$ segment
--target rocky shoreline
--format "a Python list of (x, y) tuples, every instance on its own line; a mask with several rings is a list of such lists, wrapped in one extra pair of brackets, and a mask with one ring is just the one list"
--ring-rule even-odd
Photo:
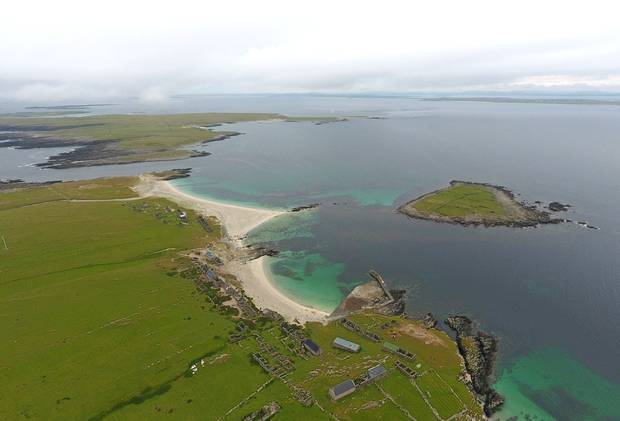
[(62, 182), (59, 180), (48, 181), (42, 182), (27, 182), (21, 179), (10, 179), (4, 180), (0, 179), (0, 191), (19, 189), (44, 186), (58, 183)]
[[(465, 370), (460, 379), (471, 389), (487, 416), (491, 416), (504, 403), (504, 398), (493, 389), (490, 384), (498, 348), (498, 341), (496, 337), (481, 331), (474, 333), (473, 323), (468, 317), (456, 315), (447, 318), (444, 323), (456, 333), (457, 348), (464, 362)], [(388, 290), (386, 284), (378, 273), (374, 271), (369, 271), (371, 280), (354, 288), (334, 311), (329, 315), (329, 320), (338, 320), (351, 314), (367, 312), (393, 316), (401, 316), (409, 318), (405, 312), (406, 300), (406, 290)], [(427, 313), (421, 320), (427, 329), (436, 329), (437, 321), (431, 313)]]
[(504, 402), (504, 398), (490, 386), (491, 378), (496, 355), (498, 350), (498, 343), (497, 338), (484, 332), (479, 331), (474, 334), (473, 329), (473, 322), (467, 316), (450, 316), (443, 322), (456, 333), (456, 340), (459, 352), (463, 358), (467, 374), (462, 378), (476, 395), (478, 400), (487, 416), (492, 415)]
[[(49, 157), (46, 161), (34, 165), (40, 168), (63, 169), (111, 165), (118, 165), (157, 161), (170, 161), (209, 156), (210, 152), (188, 149), (178, 149), (186, 152), (186, 156), (172, 156), (160, 159), (150, 159), (143, 157), (144, 151), (136, 151), (129, 149), (114, 148), (115, 140), (70, 139), (44, 134), (36, 134), (40, 132), (51, 132), (59, 130), (88, 126), (90, 125), (57, 126), (22, 126), (0, 125), (0, 140), (0, 148), (11, 147), (18, 149), (32, 149), (66, 147), (70, 147), (75, 149)], [(224, 140), (243, 134), (236, 132), (226, 132), (198, 143), (202, 144)], [(147, 152), (171, 152), (170, 148), (155, 151), (150, 150)]]

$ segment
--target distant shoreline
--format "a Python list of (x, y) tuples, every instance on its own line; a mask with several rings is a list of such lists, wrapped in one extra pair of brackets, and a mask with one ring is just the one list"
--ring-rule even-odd
[(620, 101), (616, 100), (605, 100), (578, 98), (528, 98), (506, 97), (437, 97), (433, 98), (423, 98), (422, 101), (446, 102), (444, 101), (461, 102), (476, 102), (499, 103), (530, 104), (544, 104), (567, 105), (605, 105), (618, 106), (620, 105)]

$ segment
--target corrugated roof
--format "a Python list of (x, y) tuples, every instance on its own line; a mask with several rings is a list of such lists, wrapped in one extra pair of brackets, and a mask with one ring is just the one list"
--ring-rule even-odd
[(384, 375), (387, 371), (382, 365), (378, 365), (368, 369), (368, 374), (371, 379)]
[(334, 338), (334, 344), (349, 349), (356, 351), (360, 350), (360, 345), (347, 340), (339, 337)]
[(333, 387), (332, 390), (334, 395), (337, 396), (350, 390), (355, 389), (355, 385), (353, 381), (351, 380), (346, 380), (346, 381), (339, 384)]

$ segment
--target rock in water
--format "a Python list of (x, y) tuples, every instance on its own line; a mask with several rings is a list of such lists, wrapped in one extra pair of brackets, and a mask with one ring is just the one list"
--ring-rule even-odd
[(559, 202), (550, 202), (547, 207), (549, 210), (554, 212), (567, 211), (570, 206), (569, 204), (563, 204)]

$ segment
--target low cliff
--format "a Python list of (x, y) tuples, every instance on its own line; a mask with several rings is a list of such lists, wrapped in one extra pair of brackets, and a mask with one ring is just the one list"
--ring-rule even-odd
[(464, 360), (466, 371), (467, 371), (466, 382), (475, 393), (484, 410), (486, 415), (489, 416), (499, 408), (504, 402), (504, 398), (495, 391), (490, 385), (490, 380), (495, 360), (495, 356), (497, 352), (497, 339), (493, 336), (483, 332), (473, 333), (473, 324), (471, 320), (464, 316), (451, 316), (444, 321), (446, 325), (456, 332), (456, 339), (459, 351)]

